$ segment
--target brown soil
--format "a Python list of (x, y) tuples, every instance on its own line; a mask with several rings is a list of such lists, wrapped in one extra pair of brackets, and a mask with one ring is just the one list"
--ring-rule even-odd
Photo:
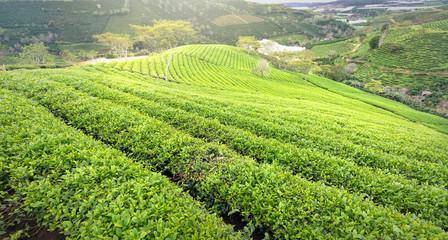
[[(220, 216), (222, 217), (224, 222), (230, 225), (233, 225), (235, 231), (240, 231), (244, 229), (247, 225), (247, 223), (243, 221), (243, 217), (238, 213), (234, 213), (230, 215), (224, 214)], [(265, 236), (263, 230), (259, 229), (257, 229), (252, 233), (251, 238), (253, 240), (259, 240), (264, 239)]]
[(361, 45), (361, 43), (358, 43), (354, 49), (353, 48), (352, 52), (356, 52), (359, 48)]
[[(49, 231), (49, 229), (45, 227), (40, 226), (35, 219), (25, 214), (21, 214), (13, 213), (15, 208), (17, 210), (21, 203), (16, 202), (12, 203), (6, 202), (1, 198), (0, 211), (0, 216), (2, 220), (7, 224), (13, 226), (0, 226), (0, 231), (3, 231), (7, 233), (0, 234), (0, 239), (6, 239), (19, 231), (23, 231), (19, 239), (20, 240), (65, 240), (66, 236), (56, 231)], [(12, 195), (13, 191), (9, 190), (9, 194)], [(15, 224), (8, 224), (13, 223)]]
[(12, 227), (8, 227), (5, 234), (0, 235), (0, 239), (4, 239), (21, 230), (24, 231), (19, 239), (20, 240), (65, 240), (66, 236), (56, 231), (50, 232), (47, 228), (38, 226), (37, 222), (32, 219), (25, 218), (21, 218), (21, 223)]

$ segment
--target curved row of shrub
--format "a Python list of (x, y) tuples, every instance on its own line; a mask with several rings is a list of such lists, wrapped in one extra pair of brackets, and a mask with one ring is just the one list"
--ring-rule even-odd
[[(218, 112), (222, 115), (226, 115), (234, 121), (241, 121), (241, 117), (258, 121), (275, 123), (279, 131), (271, 130), (273, 137), (280, 137), (277, 133), (282, 133), (288, 142), (294, 141), (313, 140), (305, 146), (317, 145), (328, 146), (326, 150), (335, 155), (359, 157), (355, 155), (362, 150), (372, 156), (367, 157), (388, 159), (396, 155), (405, 156), (413, 161), (417, 160), (444, 165), (448, 164), (448, 155), (439, 142), (433, 143), (427, 142), (432, 138), (428, 136), (417, 140), (417, 134), (409, 135), (409, 126), (402, 125), (403, 120), (396, 124), (384, 115), (375, 116), (371, 113), (368, 119), (356, 111), (349, 111), (339, 112), (334, 105), (332, 109), (326, 109), (324, 104), (320, 110), (315, 102), (312, 108), (306, 107), (305, 103), (295, 104), (300, 107), (294, 109), (280, 106), (272, 98), (270, 103), (263, 103), (256, 99), (242, 104), (240, 99), (234, 100), (235, 95), (227, 96), (222, 93), (208, 96), (185, 94), (189, 92), (177, 92), (158, 88), (153, 94), (154, 84), (145, 84), (137, 82), (135, 84), (147, 89), (157, 100), (171, 106), (200, 114), (204, 112)], [(357, 150), (338, 153), (342, 148), (355, 149)], [(349, 117), (354, 123), (346, 124), (345, 117)], [(382, 129), (376, 130), (378, 125), (388, 125)], [(395, 130), (394, 134), (390, 133), (391, 129)], [(366, 128), (373, 127), (377, 127), (371, 130)], [(216, 114), (209, 117), (215, 118)], [(254, 128), (253, 124), (248, 124)]]
[(257, 58), (241, 52), (240, 50), (235, 47), (230, 46), (218, 45), (189, 45), (185, 46), (179, 47), (179, 52), (188, 56), (201, 60), (212, 63), (219, 66), (228, 67), (234, 69), (244, 70), (249, 72), (256, 66), (257, 62)]
[[(362, 196), (350, 194), (343, 190), (308, 181), (275, 164), (257, 164), (252, 160), (239, 157), (224, 147), (213, 143), (208, 143), (190, 136), (162, 122), (144, 115), (134, 109), (89, 96), (63, 84), (44, 79), (49, 72), (42, 73), (21, 71), (2, 75), (1, 84), (8, 88), (20, 91), (47, 107), (55, 114), (64, 118), (72, 125), (99, 139), (127, 152), (134, 158), (153, 168), (172, 173), (175, 177), (179, 177), (195, 191), (198, 197), (210, 203), (214, 209), (233, 212), (240, 212), (249, 225), (267, 229), (277, 238), (322, 238), (326, 239), (363, 237), (368, 239), (389, 238), (444, 238), (448, 234), (432, 224), (409, 215), (404, 215), (389, 207), (379, 207)], [(59, 76), (52, 76), (63, 78), (75, 72), (66, 72)], [(74, 77), (83, 78), (82, 74)]]
[[(378, 145), (373, 142), (368, 142), (363, 144), (355, 144), (338, 136), (340, 134), (327, 135), (323, 132), (319, 131), (321, 135), (317, 135), (315, 127), (308, 129), (304, 128), (303, 123), (298, 124), (285, 122), (276, 117), (264, 116), (262, 113), (256, 116), (250, 116), (250, 113), (244, 111), (244, 114), (227, 111), (221, 107), (210, 107), (211, 104), (203, 104), (199, 102), (201, 100), (190, 101), (186, 101), (184, 96), (182, 99), (177, 99), (174, 93), (163, 94), (159, 91), (153, 91), (154, 87), (151, 87), (148, 94), (142, 93), (147, 99), (162, 102), (167, 105), (187, 111), (195, 113), (201, 116), (213, 119), (217, 119), (223, 124), (237, 127), (261, 136), (278, 139), (282, 141), (289, 142), (301, 148), (318, 148), (323, 150), (332, 155), (348, 158), (360, 165), (382, 169), (406, 176), (424, 182), (440, 185), (447, 187), (448, 171), (441, 159), (442, 164), (425, 162), (411, 158), (404, 157), (399, 154), (390, 154), (383, 150), (370, 147), (372, 145)], [(326, 121), (322, 120), (319, 125)], [(264, 112), (269, 110), (263, 108)], [(121, 84), (127, 85), (123, 81)]]
[(350, 40), (340, 42), (321, 45), (316, 45), (309, 50), (314, 53), (316, 57), (327, 57), (330, 52), (334, 51), (335, 54), (339, 55), (352, 51), (355, 47), (355, 45), (350, 42)]
[(385, 98), (372, 94), (367, 93), (344, 84), (320, 77), (311, 76), (309, 79), (310, 82), (328, 90), (350, 98), (359, 100), (380, 108), (382, 108), (404, 117), (412, 121), (416, 122), (434, 129), (446, 134), (448, 134), (448, 120), (442, 117), (423, 112), (418, 111), (407, 106), (401, 103)]
[[(305, 85), (300, 94), (305, 94), (309, 95), (307, 89), (312, 85), (303, 81), (296, 81), (300, 78), (298, 75), (278, 70), (273, 68), (268, 76), (261, 78), (251, 72), (252, 68), (257, 64), (257, 58), (238, 51), (235, 47), (219, 45), (191, 45), (176, 48), (172, 63), (169, 68), (168, 80), (173, 82), (204, 86), (214, 87), (223, 89), (238, 90), (257, 92), (267, 92), (284, 96), (295, 96), (300, 88), (293, 89), (287, 86), (301, 86)], [(142, 59), (120, 62), (116, 64), (99, 64), (99, 66), (109, 67), (117, 70), (144, 74), (156, 78), (165, 79), (166, 60), (159, 54)], [(203, 58), (203, 54), (207, 54), (208, 58)], [(249, 68), (248, 65), (254, 65)]]
[[(184, 83), (203, 86), (210, 86), (220, 88), (228, 88), (224, 86), (232, 86), (232, 89), (241, 91), (246, 90), (265, 93), (269, 87), (273, 92), (281, 93), (282, 95), (298, 97), (305, 100), (328, 101), (338, 102), (338, 104), (343, 104), (341, 96), (333, 95), (328, 92), (319, 94), (318, 88), (311, 88), (305, 85), (287, 86), (285, 82), (279, 83), (275, 80), (276, 89), (272, 87), (270, 81), (261, 82), (260, 80), (243, 72), (236, 72), (232, 70), (212, 64), (206, 64), (196, 59), (181, 54), (174, 57), (180, 60), (173, 61), (172, 67), (173, 71), (177, 73), (176, 82)], [(395, 102), (391, 101), (372, 95), (365, 95), (364, 91), (361, 93), (345, 94), (345, 92), (340, 94), (348, 97), (361, 98), (362, 101), (388, 109), (396, 113), (412, 120), (416, 120), (436, 129), (446, 129), (447, 120), (429, 114), (425, 114), (411, 109), (403, 105), (399, 105)], [(384, 140), (380, 140), (373, 144), (369, 141), (369, 145), (380, 146), (385, 150), (381, 153), (376, 154), (378, 158), (385, 157), (391, 150), (403, 154), (416, 154), (421, 155), (421, 151), (419, 146), (412, 149), (406, 148), (405, 152), (401, 149), (390, 149), (404, 144), (384, 144)], [(424, 161), (437, 162), (446, 160), (446, 155), (441, 158), (436, 156), (430, 151), (425, 152), (426, 157), (418, 157)], [(338, 86), (330, 86), (325, 82), (315, 80), (310, 76), (311, 81), (324, 88), (332, 88), (331, 91), (337, 90)], [(356, 106), (356, 109), (364, 108), (365, 112), (375, 111), (375, 107), (368, 104)], [(217, 48), (223, 46), (209, 46), (205, 47), (197, 46), (188, 46), (191, 48), (198, 48), (198, 52), (206, 50), (203, 49)], [(240, 74), (251, 81), (247, 82), (240, 81), (235, 76)], [(327, 141), (328, 136), (319, 136), (321, 141)], [(271, 79), (277, 79), (286, 74), (283, 71), (282, 74)], [(338, 138), (331, 140), (333, 144), (337, 145)], [(300, 89), (300, 91), (291, 91), (287, 88)], [(298, 118), (293, 117), (291, 122), (297, 121)], [(354, 108), (352, 99), (350, 108)], [(379, 133), (383, 138), (385, 134)], [(412, 144), (409, 146), (417, 146), (417, 144)], [(280, 118), (272, 118), (277, 121)], [(381, 110), (376, 107), (376, 111)], [(226, 101), (225, 105), (229, 105)]]
[(291, 144), (272, 139), (260, 137), (249, 132), (236, 127), (223, 125), (218, 121), (205, 118), (198, 114), (189, 112), (145, 99), (150, 97), (144, 88), (138, 87), (131, 83), (127, 84), (119, 80), (121, 87), (116, 84), (114, 79), (108, 79), (108, 86), (100, 85), (96, 78), (86, 78), (80, 79), (67, 77), (62, 78), (55, 73), (52, 79), (66, 84), (98, 98), (110, 100), (118, 104), (134, 108), (186, 132), (194, 137), (203, 138), (209, 141), (218, 141), (225, 144), (241, 154), (254, 158), (260, 162), (271, 163), (275, 162), (288, 167), (294, 172), (306, 178), (336, 186), (342, 186), (351, 192), (367, 194), (371, 200), (382, 205), (391, 205), (403, 212), (412, 212), (423, 218), (430, 220), (442, 227), (448, 228), (448, 191), (442, 188), (426, 185), (421, 185), (416, 181), (411, 181), (401, 176), (390, 174), (385, 171), (372, 169), (358, 166), (352, 162), (337, 158), (327, 156), (316, 149), (301, 149)]
[(444, 19), (446, 20), (435, 21), (437, 22), (431, 22), (423, 24), (422, 25), (423, 27), (428, 28), (437, 28), (448, 31), (448, 19)]
[(172, 238), (213, 239), (241, 239), (241, 235), (236, 233), (219, 218), (207, 212), (202, 206), (165, 177), (157, 173), (150, 172), (141, 165), (134, 162), (115, 149), (111, 149), (63, 123), (44, 108), (18, 94), (0, 89), (0, 137), (2, 175), (7, 174), (6, 183), (12, 187), (16, 193), (22, 196), (24, 209), (36, 216), (40, 223), (52, 229), (56, 229), (73, 238), (90, 239), (164, 239)]

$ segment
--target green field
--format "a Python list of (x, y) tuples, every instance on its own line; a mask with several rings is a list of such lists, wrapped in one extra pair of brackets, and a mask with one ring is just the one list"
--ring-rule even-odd
[(327, 44), (320, 45), (316, 45), (309, 50), (314, 53), (316, 57), (327, 57), (330, 53), (334, 51), (337, 55), (339, 55), (353, 51), (355, 48), (356, 44), (351, 43), (350, 40), (340, 42)]
[[(256, 229), (257, 235), (280, 239), (415, 239), (446, 239), (448, 227), (448, 120), (413, 110), (408, 107), (318, 76), (310, 76), (307, 83), (302, 75), (272, 68), (268, 76), (262, 78), (251, 71), (259, 59), (233, 47), (220, 45), (189, 45), (177, 48), (169, 72), (169, 82), (164, 81), (165, 58), (156, 55), (139, 60), (105, 63), (55, 70), (19, 70), (0, 73), (0, 154), (1, 180), (20, 196), (28, 212), (44, 225), (75, 238), (194, 239), (245, 239)], [(224, 223), (221, 217), (230, 215), (242, 220), (241, 232), (233, 230), (233, 221)]]
[[(436, 10), (432, 9), (398, 14), (385, 14), (373, 19), (369, 22), (372, 31), (364, 35), (343, 41), (336, 40), (317, 42), (310, 50), (318, 58), (325, 58), (335, 54), (339, 55), (339, 59), (326, 61), (322, 64), (345, 64), (352, 63), (357, 65), (356, 71), (346, 76), (347, 82), (356, 82), (365, 84), (372, 80), (380, 80), (382, 85), (388, 89), (400, 89), (406, 92), (401, 99), (385, 92), (381, 94), (404, 103), (417, 109), (432, 113), (437, 113), (442, 116), (447, 117), (443, 105), (448, 96), (448, 46), (448, 32), (446, 27), (448, 23), (443, 17), (448, 14), (446, 10)], [(380, 38), (382, 43), (378, 48), (371, 49), (369, 42), (375, 36)], [(381, 32), (379, 21), (388, 24), (387, 30)], [(423, 99), (419, 99), (425, 90), (433, 93)], [(387, 109), (396, 113), (399, 111)]]

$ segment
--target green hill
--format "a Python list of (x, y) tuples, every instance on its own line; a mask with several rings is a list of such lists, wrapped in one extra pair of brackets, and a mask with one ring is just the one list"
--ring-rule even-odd
[[(168, 81), (164, 81), (164, 59), (157, 55), (137, 60), (105, 63), (57, 70), (19, 70), (0, 73), (0, 134), (2, 181), (22, 194), (26, 209), (39, 219), (47, 219), (44, 224), (74, 237), (113, 238), (126, 236), (156, 238), (183, 237), (242, 238), (225, 226), (218, 215), (242, 220), (240, 228), (247, 237), (256, 228), (256, 238), (267, 236), (282, 239), (424, 238), (431, 239), (447, 239), (448, 219), (448, 167), (448, 120), (416, 111), (410, 108), (323, 78), (312, 75), (306, 83), (302, 75), (271, 68), (269, 75), (263, 78), (250, 71), (259, 60), (227, 45), (190, 45), (177, 48)], [(192, 196), (195, 200), (166, 183), (168, 177)], [(120, 161), (103, 162), (103, 158), (114, 159), (110, 151), (119, 156)], [(132, 184), (146, 182), (157, 189)], [(120, 185), (105, 184), (118, 179)], [(135, 167), (130, 169), (129, 161), (135, 161)], [(132, 179), (131, 185), (125, 185), (127, 178)], [(151, 170), (165, 175), (151, 175)], [(87, 202), (82, 196), (92, 196)], [(197, 234), (190, 229), (202, 229)]]
[[(367, 34), (343, 41), (322, 41), (309, 50), (314, 53), (316, 57), (325, 58), (339, 56), (338, 60), (324, 61), (344, 64), (352, 63), (357, 65), (357, 70), (349, 77), (349, 83), (356, 82), (367, 83), (373, 79), (378, 80), (391, 91), (385, 95), (392, 99), (400, 101), (418, 109), (424, 109), (429, 112), (437, 112), (444, 116), (448, 116), (444, 104), (448, 99), (448, 44), (448, 32), (446, 27), (448, 23), (445, 19), (448, 11), (441, 8), (439, 9), (426, 9), (413, 12), (395, 13), (386, 13), (370, 20), (371, 26), (363, 31)], [(375, 37), (379, 38), (381, 43), (379, 47), (372, 49), (369, 42)], [(423, 92), (432, 92), (429, 96), (422, 97)], [(380, 29), (386, 25), (386, 29)]]
[[(174, 82), (225, 89), (262, 92), (278, 96), (305, 99), (309, 96), (312, 100), (333, 102), (333, 96), (328, 96), (328, 92), (323, 93), (310, 84), (302, 81), (296, 81), (301, 78), (296, 74), (277, 70), (273, 68), (268, 76), (264, 80), (251, 73), (251, 69), (257, 65), (257, 58), (243, 53), (234, 47), (215, 45), (190, 45), (178, 48), (174, 57), (173, 65), (170, 69), (169, 79)], [(344, 84), (323, 84), (329, 82), (323, 78), (314, 77), (311, 82), (321, 87), (348, 97), (357, 99), (398, 114), (410, 119), (435, 128), (447, 133), (447, 126), (448, 120), (414, 110), (399, 103), (376, 96), (372, 94), (368, 94), (354, 88), (347, 86), (343, 88)], [(113, 69), (139, 73), (162, 79), (164, 78), (165, 60), (160, 56), (154, 56), (146, 59), (135, 60), (117, 63), (113, 62), (95, 65)], [(366, 106), (362, 106), (361, 108), (373, 109)], [(353, 106), (351, 100), (347, 105)], [(193, 68), (194, 71), (188, 70)]]
[[(22, 1), (2, 0), (0, 4), (0, 43), (13, 47), (16, 44), (26, 44), (40, 40), (49, 44), (60, 43), (78, 43), (93, 42), (92, 35), (106, 32), (121, 33), (133, 33), (128, 24), (141, 25), (151, 25), (154, 20), (188, 20), (200, 34), (202, 43), (212, 43), (233, 44), (237, 41), (239, 36), (255, 36), (260, 39), (300, 34), (308, 38), (321, 38), (325, 36), (323, 32), (325, 25), (316, 25), (303, 21), (307, 18), (312, 17), (312, 13), (301, 11), (290, 11), (281, 5), (266, 5), (250, 4), (242, 0), (223, 1), (213, 0), (172, 0), (160, 1), (138, 0), (108, 0), (38, 1)], [(328, 22), (330, 25), (337, 23), (341, 29), (349, 29), (348, 25), (333, 20)], [(58, 51), (57, 47), (53, 45), (53, 50)], [(338, 32), (339, 28), (333, 31)]]
[[(382, 47), (375, 49), (370, 49), (366, 40), (356, 53), (350, 53), (347, 57), (356, 60), (365, 62), (354, 75), (361, 80), (376, 79), (382, 80), (383, 84), (388, 86), (405, 88), (409, 89), (409, 93), (413, 95), (421, 95), (423, 91), (429, 91), (433, 93), (425, 100), (428, 106), (435, 108), (440, 99), (448, 99), (448, 65), (448, 51), (446, 43), (448, 40), (448, 32), (437, 28), (422, 28), (422, 26), (413, 26), (388, 30)], [(384, 33), (376, 33), (381, 35)]]

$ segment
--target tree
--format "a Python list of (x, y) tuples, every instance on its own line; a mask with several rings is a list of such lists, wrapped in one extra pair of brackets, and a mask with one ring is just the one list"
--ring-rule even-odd
[(2, 45), (0, 42), (0, 56), (5, 56), (9, 55), (10, 51), (9, 47), (5, 45)]
[(365, 87), (369, 89), (371, 91), (376, 93), (377, 92), (381, 92), (383, 91), (383, 87), (382, 82), (381, 80), (376, 80), (372, 79), (367, 83), (366, 82)]
[(369, 40), (369, 44), (371, 49), (375, 49), (379, 47), (380, 38), (382, 38), (378, 35), (377, 35), (373, 37)]
[(365, 33), (361, 33), (357, 36), (359, 37), (359, 42), (362, 42), (367, 36), (367, 34)]
[(327, 76), (331, 71), (331, 67), (332, 69), (331, 65), (321, 65), (319, 66), (318, 66), (316, 70), (318, 70), (316, 71), (324, 77), (328, 77)]
[(115, 33), (113, 33), (108, 32), (103, 34), (97, 35), (93, 35), (93, 38), (97, 39), (99, 42), (109, 46), (114, 54), (116, 55), (116, 57), (121, 59), (123, 58), (127, 58), (129, 49), (131, 48), (132, 44), (131, 40), (129, 35), (113, 34)]
[(385, 23), (381, 24), (379, 28), (380, 28), (380, 31), (384, 32), (388, 30), (390, 28), (390, 24), (388, 23)]
[(328, 58), (330, 61), (333, 60), (338, 57), (338, 54), (336, 50), (330, 50), (327, 52)]
[(273, 53), (273, 57), (275, 58), (278, 63), (279, 67), (286, 69), (289, 62), (296, 57), (297, 57), (297, 53), (293, 52), (283, 51), (281, 52), (275, 52)]
[(261, 53), (268, 56), (271, 55), (276, 52), (275, 48), (276, 42), (275, 42), (271, 40), (266, 40), (268, 41), (264, 41), (261, 43), (259, 44), (261, 45), (258, 50)]
[(289, 67), (295, 71), (299, 72), (305, 75), (305, 81), (307, 81), (307, 74), (314, 69), (317, 65), (318, 64), (310, 59), (302, 59), (296, 58), (298, 59), (294, 59), (289, 63)]
[(71, 63), (76, 62), (78, 59), (76, 55), (76, 54), (73, 53), (66, 49), (64, 50), (63, 50), (62, 54), (61, 54), (63, 58), (66, 62)]
[(357, 68), (358, 68), (357, 64), (353, 63), (349, 63), (346, 67), (345, 65), (345, 70), (348, 75), (350, 75), (356, 72)]
[(260, 73), (263, 78), (270, 70), (270, 67), (268, 61), (264, 59), (260, 59), (256, 67), (251, 70), (255, 73)]
[(19, 52), (19, 57), (22, 61), (24, 63), (30, 63), (36, 65), (41, 64), (45, 64), (48, 60), (49, 54), (48, 49), (49, 51), (49, 47), (45, 46), (41, 41), (40, 43), (36, 43), (21, 47), (22, 52), (20, 54)]
[(303, 50), (305, 51), (301, 51), (300, 54), (303, 58), (308, 59), (314, 59), (315, 57), (315, 53), (313, 51), (307, 50)]
[(341, 81), (347, 77), (347, 75), (345, 67), (341, 64), (338, 64), (332, 67), (330, 72), (329, 73), (329, 77), (334, 80), (337, 81)]
[(382, 48), (385, 49), (386, 52), (390, 54), (394, 54), (399, 53), (404, 50), (404, 48), (401, 44), (397, 43), (385, 43), (387, 44), (383, 44)]
[(248, 54), (251, 51), (256, 51), (262, 46), (254, 36), (241, 36), (238, 41), (237, 44), (237, 46), (241, 49), (245, 50)]
[[(167, 64), (165, 71), (165, 80), (168, 81), (168, 70), (173, 58), (175, 50), (174, 48), (183, 43), (187, 42), (194, 37), (197, 33), (192, 27), (190, 22), (182, 20), (173, 21), (169, 20), (159, 21), (155, 20), (153, 26), (148, 26), (130, 25), (134, 30), (136, 34), (138, 41), (143, 41), (150, 45), (153, 49), (161, 53), (166, 60)], [(169, 58), (162, 52), (168, 49), (171, 49), (170, 53)]]

